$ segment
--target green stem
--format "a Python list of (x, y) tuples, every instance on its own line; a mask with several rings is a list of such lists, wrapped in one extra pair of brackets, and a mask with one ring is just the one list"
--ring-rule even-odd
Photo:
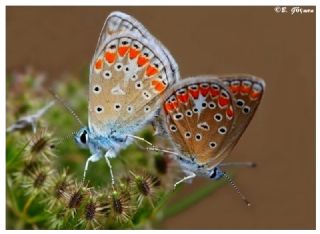
[(23, 216), (26, 216), (28, 210), (30, 206), (34, 199), (37, 195), (35, 192), (34, 194), (33, 194), (30, 196), (25, 204), (22, 212)]
[(29, 145), (30, 141), (30, 139), (21, 149), (18, 153), (13, 156), (13, 158), (11, 158), (11, 159), (6, 165), (7, 171), (9, 170), (12, 164), (16, 162), (18, 157), (20, 157), (28, 145)]

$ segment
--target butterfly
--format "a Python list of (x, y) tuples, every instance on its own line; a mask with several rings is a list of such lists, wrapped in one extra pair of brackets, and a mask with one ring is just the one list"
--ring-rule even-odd
[(144, 140), (131, 134), (133, 134), (141, 129), (153, 116), (156, 111), (160, 106), (160, 100), (166, 90), (179, 79), (179, 73), (178, 66), (171, 54), (165, 46), (147, 31), (143, 25), (131, 16), (121, 12), (112, 12), (107, 18), (102, 29), (90, 67), (89, 82), (89, 87), (88, 126), (82, 127), (74, 136), (77, 143), (84, 148), (89, 148), (91, 155), (86, 162), (83, 179), (85, 178), (89, 163), (97, 161), (104, 157), (110, 169), (112, 184), (114, 183), (112, 168), (109, 158), (115, 157), (120, 149), (124, 148), (135, 139)]
[[(173, 157), (178, 161), (186, 175), (186, 176), (175, 184), (175, 187), (182, 182), (189, 180), (197, 176), (204, 176), (216, 180), (225, 175), (220, 166), (222, 162), (230, 153), (249, 124), (256, 110), (259, 105), (265, 89), (265, 84), (262, 79), (249, 75), (227, 75), (225, 76), (202, 76), (183, 79), (170, 88), (165, 94), (160, 113), (160, 125), (162, 128), (161, 132), (166, 134), (174, 148)], [(238, 190), (229, 177), (227, 177), (237, 190)]]

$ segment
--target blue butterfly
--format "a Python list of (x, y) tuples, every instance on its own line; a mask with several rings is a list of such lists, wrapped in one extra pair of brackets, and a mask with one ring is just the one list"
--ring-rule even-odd
[(151, 119), (159, 108), (164, 91), (179, 79), (179, 73), (177, 64), (168, 50), (153, 36), (146, 30), (142, 24), (132, 17), (126, 14), (119, 12), (113, 12), (107, 17), (100, 35), (98, 42), (90, 67), (89, 86), (89, 111), (88, 126), (81, 128), (75, 135), (75, 140), (81, 147), (89, 148), (91, 155), (86, 162), (84, 173), (84, 179), (90, 162), (95, 162), (104, 157), (109, 167), (113, 185), (114, 183), (112, 168), (109, 158), (116, 157), (119, 150), (125, 147), (135, 139), (144, 140), (132, 134), (138, 132)]

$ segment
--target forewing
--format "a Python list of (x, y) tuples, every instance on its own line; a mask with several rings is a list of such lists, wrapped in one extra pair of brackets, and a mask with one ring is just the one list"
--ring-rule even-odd
[(237, 143), (241, 136), (244, 132), (254, 115), (261, 101), (265, 88), (265, 82), (260, 78), (255, 77), (251, 75), (226, 75), (220, 77), (224, 84), (229, 90), (232, 94), (234, 99), (234, 104), (235, 116), (232, 127), (230, 137), (227, 138), (219, 154), (212, 158), (210, 162), (212, 166), (218, 165), (231, 151)]
[(98, 133), (105, 134), (109, 131), (116, 131), (120, 134), (137, 130), (149, 119), (159, 106), (159, 100), (163, 93), (175, 79), (175, 75), (170, 68), (170, 62), (160, 47), (151, 40), (148, 40), (132, 32), (125, 32), (108, 37), (104, 47), (100, 52), (93, 64), (90, 76), (89, 103), (89, 127)]
[(216, 155), (220, 152), (224, 145), (226, 140), (230, 135), (234, 119), (233, 104), (232, 96), (228, 89), (215, 76), (203, 76), (201, 77), (189, 78), (185, 79), (169, 89), (164, 101), (161, 113), (163, 117), (165, 128), (173, 143), (182, 156), (188, 157), (200, 164), (206, 164)]
[(96, 48), (94, 57), (92, 61), (91, 67), (93, 67), (94, 63), (97, 59), (101, 52), (105, 47), (105, 43), (111, 36), (123, 33), (132, 33), (136, 34), (139, 38), (144, 38), (149, 41), (153, 41), (153, 42), (164, 54), (170, 62), (170, 68), (173, 75), (173, 80), (170, 80), (170, 82), (174, 82), (180, 78), (178, 67), (176, 62), (173, 57), (165, 46), (150, 33), (140, 22), (133, 17), (124, 13), (116, 11), (109, 14), (105, 22), (100, 34)]

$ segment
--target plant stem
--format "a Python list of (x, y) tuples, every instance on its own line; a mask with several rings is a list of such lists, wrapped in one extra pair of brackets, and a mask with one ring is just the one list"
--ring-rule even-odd
[(30, 196), (25, 204), (22, 212), (23, 216), (26, 216), (28, 209), (30, 206), (32, 202), (37, 195), (38, 194), (33, 193), (35, 194), (33, 194)]

